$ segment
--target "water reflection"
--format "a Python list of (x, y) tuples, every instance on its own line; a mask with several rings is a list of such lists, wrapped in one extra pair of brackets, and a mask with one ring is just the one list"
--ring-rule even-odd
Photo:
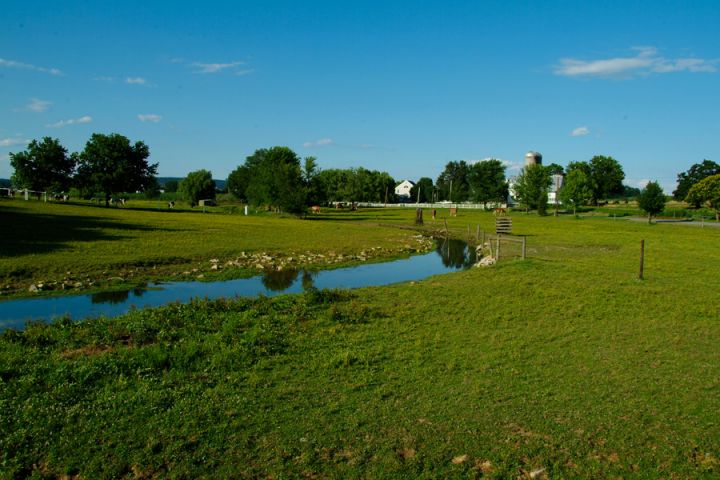
[(442, 262), (445, 267), (458, 269), (463, 268), (468, 268), (477, 262), (475, 249), (471, 247), (465, 242), (461, 240), (451, 239), (444, 239), (437, 242), (436, 251), (441, 258)]
[(130, 297), (131, 291), (135, 297), (141, 297), (146, 291), (146, 284), (142, 284), (130, 290), (112, 291), (95, 293), (90, 295), (91, 304), (120, 304), (126, 302)]
[(269, 290), (277, 292), (286, 290), (294, 283), (298, 276), (298, 270), (294, 269), (284, 269), (279, 271), (271, 270), (266, 270), (262, 278), (262, 284)]

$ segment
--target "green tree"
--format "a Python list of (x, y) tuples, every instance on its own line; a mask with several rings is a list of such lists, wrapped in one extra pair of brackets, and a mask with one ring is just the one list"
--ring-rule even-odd
[(229, 192), (233, 197), (242, 201), (247, 202), (247, 197), (246, 192), (251, 180), (251, 173), (250, 168), (246, 165), (240, 165), (228, 175), (226, 184)]
[(149, 165), (147, 161), (149, 154), (149, 149), (141, 140), (131, 145), (129, 139), (119, 134), (111, 134), (107, 135), (95, 133), (87, 143), (84, 150), (79, 156), (77, 179), (81, 188), (104, 194), (105, 202), (107, 207), (112, 194), (140, 190), (144, 190), (151, 185), (157, 172), (157, 164)]
[(539, 215), (545, 215), (547, 206), (547, 191), (551, 184), (551, 176), (544, 166), (536, 164), (525, 166), (521, 173), (516, 178), (513, 188), (515, 196), (521, 204), (525, 206), (527, 210), (537, 209)]
[(70, 188), (76, 161), (76, 155), (68, 156), (67, 151), (60, 143), (58, 139), (44, 137), (40, 143), (33, 139), (25, 151), (9, 154), (11, 166), (15, 169), (12, 178), (12, 182), (16, 187), (39, 191), (61, 192)]
[(292, 150), (287, 147), (276, 146), (268, 149), (260, 149), (246, 159), (244, 166), (247, 170), (247, 185), (245, 192), (248, 202), (254, 205), (265, 205), (269, 208), (296, 214), (303, 213), (307, 205), (306, 185), (303, 180), (299, 157)]
[[(701, 180), (712, 175), (720, 174), (720, 165), (713, 161), (705, 159), (702, 163), (692, 165), (688, 171), (677, 174), (677, 187), (673, 192), (673, 198), (677, 200), (685, 200), (691, 187)], [(695, 203), (693, 206), (698, 207), (701, 205)]]
[(470, 192), (469, 198), (473, 201), (482, 203), (486, 205), (489, 202), (503, 202), (507, 200), (508, 192), (508, 187), (505, 175), (505, 167), (502, 162), (496, 159), (481, 161), (469, 166), (468, 181)]
[(169, 193), (173, 193), (177, 192), (179, 184), (179, 180), (168, 180), (170, 181), (166, 181), (163, 187), (164, 191)]
[(573, 214), (576, 215), (577, 207), (586, 203), (592, 198), (592, 192), (590, 186), (590, 181), (587, 175), (583, 169), (573, 169), (564, 178), (563, 184), (559, 194), (560, 200), (567, 205), (572, 205), (573, 209)]
[(447, 163), (444, 170), (437, 179), (436, 184), (441, 198), (453, 202), (462, 202), (467, 200), (469, 195), (468, 172), (468, 164), (464, 161), (452, 161)]
[(200, 200), (211, 199), (216, 199), (216, 186), (210, 171), (202, 169), (197, 171), (191, 172), (179, 183), (178, 190), (182, 198), (188, 201), (192, 207), (198, 204)]
[(622, 167), (614, 158), (607, 156), (594, 156), (589, 163), (591, 186), (593, 197), (593, 202), (597, 205), (599, 201), (613, 195), (622, 194), (624, 190), (622, 182), (625, 177)]
[(700, 205), (705, 204), (715, 211), (716, 220), (720, 222), (720, 174), (712, 175), (701, 180), (691, 187), (685, 200), (686, 201), (691, 204), (696, 204)]
[(427, 177), (421, 177), (415, 184), (411, 189), (410, 194), (410, 198), (415, 201), (421, 203), (431, 202), (434, 189), (433, 180)]
[(654, 181), (648, 183), (637, 198), (639, 208), (648, 214), (648, 223), (651, 223), (652, 217), (662, 212), (665, 208), (666, 198), (662, 189), (658, 183)]
[(566, 173), (565, 172), (564, 168), (560, 165), (555, 163), (552, 163), (546, 166), (546, 168), (550, 175), (563, 175)]

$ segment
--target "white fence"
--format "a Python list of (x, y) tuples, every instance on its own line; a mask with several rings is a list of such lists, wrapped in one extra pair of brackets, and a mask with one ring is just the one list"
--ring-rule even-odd
[(389, 203), (357, 202), (357, 205), (361, 207), (388, 207), (411, 208), (438, 209), (447, 209), (451, 208), (466, 209), (492, 210), (496, 208), (507, 208), (507, 203), (491, 202), (486, 204), (478, 203), (397, 203)]

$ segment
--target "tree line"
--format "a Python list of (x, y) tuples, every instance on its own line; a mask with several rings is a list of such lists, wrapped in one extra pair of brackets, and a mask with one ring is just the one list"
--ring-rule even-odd
[(10, 182), (16, 187), (37, 191), (58, 193), (67, 191), (72, 187), (77, 188), (84, 197), (101, 196), (107, 207), (113, 195), (130, 191), (158, 190), (156, 176), (158, 164), (148, 164), (149, 148), (143, 142), (139, 141), (132, 144), (128, 138), (118, 134), (104, 134), (94, 133), (81, 152), (68, 153), (58, 140), (46, 136), (40, 141), (32, 140), (25, 151), (10, 154), (10, 164), (15, 169)]
[[(554, 175), (561, 175), (563, 179), (558, 200), (575, 210), (580, 206), (589, 204), (598, 205), (601, 200), (621, 196), (634, 196), (650, 210), (657, 210), (663, 192), (657, 182), (651, 182), (642, 191), (623, 185), (625, 174), (619, 162), (610, 156), (597, 155), (588, 161), (571, 162), (565, 167), (556, 164), (527, 166), (514, 178), (506, 179), (506, 166), (496, 158), (477, 162), (449, 161), (434, 183), (429, 177), (419, 178), (410, 193), (411, 199), (420, 202), (505, 202), (510, 194), (524, 207), (544, 213), (548, 203), (547, 195)], [(25, 151), (10, 154), (10, 162), (14, 170), (11, 180), (13, 186), (36, 191), (63, 192), (76, 187), (84, 198), (101, 197), (107, 206), (114, 194), (141, 191), (151, 197), (161, 190), (156, 178), (158, 164), (148, 164), (149, 147), (141, 141), (133, 143), (123, 135), (94, 133), (81, 152), (68, 153), (58, 140), (48, 137), (30, 142)], [(288, 147), (277, 146), (257, 150), (229, 174), (226, 184), (228, 192), (236, 198), (249, 204), (295, 214), (303, 213), (308, 206), (340, 202), (378, 202), (391, 203), (397, 200), (394, 190), (397, 183), (388, 173), (358, 168), (321, 170), (315, 157), (301, 158)], [(720, 217), (720, 165), (710, 160), (704, 160), (677, 176), (677, 187), (673, 194), (674, 199), (686, 201), (695, 207), (708, 206)], [(176, 187), (181, 196), (194, 205), (202, 199), (214, 199), (217, 194), (210, 170), (202, 169), (188, 174)]]

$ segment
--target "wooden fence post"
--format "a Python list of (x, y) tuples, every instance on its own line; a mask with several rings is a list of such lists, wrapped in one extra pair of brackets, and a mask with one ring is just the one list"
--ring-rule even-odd
[(639, 280), (643, 280), (644, 268), (644, 239), (642, 239), (640, 245), (640, 263), (639, 276)]
[(526, 238), (527, 237), (523, 236), (522, 243), (522, 260), (525, 260), (526, 258)]
[(497, 261), (499, 261), (500, 255), (500, 234), (497, 234), (496, 237), (496, 255), (495, 257)]

